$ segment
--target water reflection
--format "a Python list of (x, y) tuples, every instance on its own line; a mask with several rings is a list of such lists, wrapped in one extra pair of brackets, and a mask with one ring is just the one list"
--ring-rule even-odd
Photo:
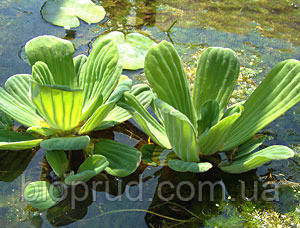
[[(234, 175), (223, 173), (219, 169), (215, 168), (206, 173), (201, 174), (189, 173), (181, 173), (175, 172), (167, 167), (152, 168), (142, 165), (136, 172), (129, 176), (124, 178), (117, 178), (109, 175), (104, 172), (92, 179), (85, 185), (70, 186), (66, 188), (63, 201), (48, 210), (45, 217), (52, 226), (65, 226), (77, 222), (82, 225), (88, 225), (97, 224), (106, 226), (122, 222), (126, 217), (126, 224), (122, 224), (122, 227), (131, 227), (135, 225), (135, 216), (144, 217), (145, 224), (149, 227), (166, 227), (182, 225), (182, 227), (189, 227), (192, 225), (204, 225), (206, 221), (215, 222), (215, 219), (225, 214), (241, 216), (237, 213), (241, 207), (249, 207), (265, 209), (274, 209), (274, 204), (284, 201), (289, 197), (290, 207), (289, 212), (297, 206), (297, 198), (293, 193), (290, 186), (285, 185), (281, 185), (267, 178), (263, 180), (253, 171), (240, 175)], [(104, 204), (103, 208), (97, 207)], [(41, 220), (34, 217), (37, 221)], [(157, 182), (153, 183), (156, 178)]]
[(4, 151), (0, 150), (0, 181), (8, 182), (12, 182), (13, 181), (23, 173), (36, 153), (36, 150), (15, 151)]
[[(91, 189), (87, 189), (80, 185), (72, 188), (69, 188), (67, 193), (67, 198), (60, 202), (55, 206), (47, 210), (47, 214), (46, 216), (51, 225), (56, 226), (65, 226), (69, 224), (73, 223), (85, 217), (88, 211), (88, 207), (93, 203), (92, 193)], [(76, 194), (76, 198), (71, 198)]]
[(132, 1), (126, 0), (122, 1), (118, 0), (114, 0), (112, 1), (105, 1), (101, 4), (106, 10), (109, 19), (106, 24), (101, 25), (112, 31), (117, 30), (127, 31), (133, 29), (140, 29), (144, 26), (150, 27), (154, 25), (156, 21), (156, 16), (157, 0), (136, 0)]

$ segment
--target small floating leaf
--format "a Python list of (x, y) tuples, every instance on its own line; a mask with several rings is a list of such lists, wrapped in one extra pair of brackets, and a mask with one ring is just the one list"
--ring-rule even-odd
[(47, 150), (81, 150), (83, 149), (89, 144), (90, 140), (89, 136), (80, 136), (78, 137), (67, 137), (53, 138), (46, 140), (43, 141), (40, 146), (44, 149)]
[(123, 69), (134, 70), (144, 68), (144, 65), (145, 57), (148, 51), (155, 43), (154, 41), (153, 41), (149, 38), (141, 34), (137, 33), (132, 33), (128, 34), (125, 36), (122, 32), (114, 31), (110, 33), (103, 36), (103, 38), (109, 38), (115, 41), (118, 47), (119, 51), (120, 59), (120, 63), (123, 67)]
[(64, 151), (59, 151), (55, 150), (57, 151), (46, 151), (46, 158), (48, 162), (57, 176), (60, 177), (62, 177), (68, 169), (68, 160), (66, 155)]
[(219, 164), (219, 168), (224, 171), (230, 173), (242, 173), (256, 168), (272, 160), (280, 160), (287, 159), (294, 156), (294, 151), (289, 148), (288, 147), (275, 145), (276, 146), (271, 146), (259, 151), (236, 160), (232, 163), (230, 165), (226, 165), (225, 161)]
[(208, 162), (199, 163), (193, 162), (185, 162), (181, 160), (175, 159), (168, 162), (168, 166), (172, 169), (179, 172), (191, 172), (198, 173), (205, 172), (212, 168), (212, 164)]
[(78, 184), (76, 183), (82, 182), (86, 182), (90, 180), (90, 179), (98, 174), (104, 170), (109, 164), (109, 163), (105, 157), (100, 155), (94, 155), (92, 156), (87, 158), (80, 166), (77, 174), (66, 177), (65, 182), (66, 184), (71, 185)]
[(95, 152), (93, 153), (105, 156), (109, 162), (109, 166), (105, 170), (110, 174), (114, 176), (122, 177), (127, 176), (134, 172), (137, 168), (141, 160), (141, 154), (136, 148), (120, 143), (116, 142), (112, 140), (105, 139), (101, 139), (96, 145), (95, 143)]
[(39, 209), (47, 209), (55, 205), (60, 199), (60, 194), (59, 189), (55, 186), (50, 184), (50, 183), (43, 181), (36, 181), (38, 182), (33, 182), (28, 185), (25, 190), (24, 193), (26, 201), (33, 207)]
[(73, 27), (78, 27), (80, 24), (79, 18), (88, 23), (95, 23), (99, 22), (104, 19), (106, 13), (103, 7), (99, 5), (94, 4), (92, 1), (88, 0), (47, 0), (41, 11), (43, 18), (47, 21), (55, 25), (59, 26), (72, 28)]

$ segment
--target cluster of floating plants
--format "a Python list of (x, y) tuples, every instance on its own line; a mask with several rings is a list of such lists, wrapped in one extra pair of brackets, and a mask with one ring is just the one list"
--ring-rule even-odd
[[(157, 146), (173, 151), (167, 162), (171, 169), (181, 172), (204, 172), (213, 167), (210, 161), (226, 172), (233, 173), (246, 172), (272, 160), (286, 159), (294, 156), (294, 152), (288, 147), (276, 145), (254, 152), (262, 143), (265, 137), (257, 132), (300, 101), (300, 62), (296, 60), (286, 60), (276, 65), (246, 102), (228, 107), (228, 103), (237, 82), (240, 68), (239, 60), (231, 49), (209, 48), (200, 56), (192, 95), (190, 90), (181, 60), (174, 47), (165, 41), (151, 47), (146, 56), (144, 69), (149, 86), (145, 84), (133, 85), (130, 79), (122, 75), (122, 65), (126, 60), (119, 58), (120, 42), (124, 37), (114, 32), (115, 39), (111, 35), (98, 38), (93, 44), (93, 48), (89, 57), (82, 55), (74, 57), (74, 47), (71, 42), (52, 36), (40, 36), (29, 41), (25, 47), (26, 55), (32, 67), (32, 74), (20, 74), (10, 77), (5, 84), (5, 90), (0, 88), (0, 110), (4, 112), (1, 118), (0, 143), (0, 150), (24, 150), (40, 146), (45, 152), (47, 161), (58, 178), (67, 185), (74, 185), (87, 181), (104, 171), (113, 176), (122, 177), (132, 174), (143, 159), (141, 151), (145, 151), (149, 145), (144, 145), (140, 151), (133, 147), (116, 142), (112, 140), (92, 137), (91, 132), (108, 128), (132, 118), (149, 136)], [(47, 209), (58, 203), (62, 193), (59, 188), (45, 181), (37, 181), (29, 184), (25, 190), (25, 197), (31, 206), (40, 209)], [(80, 150), (85, 153), (85, 159), (75, 174), (70, 168), (70, 158), (66, 152)], [(25, 126), (26, 132), (14, 131), (10, 117)], [(146, 110), (150, 104), (156, 114), (157, 120)]]

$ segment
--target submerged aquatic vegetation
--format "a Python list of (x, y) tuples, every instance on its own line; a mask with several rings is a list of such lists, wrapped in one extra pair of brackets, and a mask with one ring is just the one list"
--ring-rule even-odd
[[(75, 184), (80, 181), (87, 181), (105, 169), (113, 176), (125, 176), (134, 172), (140, 161), (141, 154), (138, 150), (108, 139), (103, 147), (103, 142), (96, 139), (90, 140), (89, 133), (96, 129), (104, 129), (127, 120), (131, 117), (129, 113), (116, 105), (126, 90), (134, 96), (141, 100), (141, 105), (148, 106), (152, 99), (152, 94), (148, 86), (141, 84), (132, 87), (132, 81), (126, 77), (121, 76), (122, 68), (119, 62), (118, 48), (111, 39), (102, 39), (94, 44), (93, 49), (89, 57), (80, 55), (73, 58), (74, 48), (71, 42), (52, 36), (40, 36), (29, 41), (25, 47), (26, 54), (32, 67), (32, 75), (26, 74), (19, 74), (10, 77), (5, 84), (6, 91), (1, 87), (0, 92), (0, 108), (6, 115), (1, 115), (0, 150), (24, 150), (39, 146), (46, 150), (46, 158), (57, 176), (64, 180), (66, 184)], [(85, 150), (87, 158), (80, 167), (76, 175), (69, 171), (69, 161), (64, 151), (71, 151), (74, 150)], [(31, 187), (41, 186), (41, 192), (53, 186), (45, 182), (39, 182), (29, 186), (25, 192), (26, 198), (33, 205), (39, 205), (39, 195), (34, 201), (30, 201)], [(12, 120), (6, 116), (11, 117), (26, 127), (26, 133), (11, 130)], [(116, 161), (115, 157), (109, 156), (112, 149), (120, 160)], [(45, 207), (55, 204), (56, 200), (51, 200)]]
[(246, 102), (227, 107), (229, 100), (236, 85), (240, 68), (239, 60), (231, 49), (219, 48), (208, 48), (201, 56), (199, 61), (192, 95), (190, 94), (189, 87), (180, 58), (171, 43), (164, 41), (155, 47), (151, 48), (146, 57), (145, 64), (145, 75), (157, 97), (153, 100), (153, 107), (160, 123), (149, 114), (139, 103), (135, 97), (125, 92), (122, 101), (137, 122), (157, 144), (165, 148), (173, 149), (179, 159), (169, 161), (169, 166), (176, 171), (186, 171), (201, 172), (206, 171), (213, 166), (207, 162), (199, 162), (203, 158), (208, 158), (217, 153), (223, 153), (223, 161), (217, 164), (224, 171), (231, 173), (241, 173), (255, 168), (271, 160), (287, 159), (295, 155), (290, 148), (283, 146), (272, 146), (253, 153), (262, 143), (265, 137), (257, 133), (264, 127), (300, 101), (300, 63), (296, 60), (287, 60), (276, 65)]

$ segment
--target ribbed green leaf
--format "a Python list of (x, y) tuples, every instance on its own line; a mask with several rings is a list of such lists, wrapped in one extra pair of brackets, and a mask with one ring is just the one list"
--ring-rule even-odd
[(199, 119), (197, 122), (197, 127), (198, 125), (197, 131), (198, 129), (198, 135), (200, 135), (204, 132), (212, 127), (216, 124), (217, 124), (219, 119), (220, 113), (219, 106), (218, 102), (214, 100), (209, 100), (211, 101), (207, 101), (201, 108), (200, 106), (200, 112)]
[(0, 112), (0, 129), (9, 130), (11, 130), (13, 127), (13, 119), (5, 113), (1, 111)]
[(31, 111), (30, 110), (27, 106), (25, 106), (17, 101), (14, 97), (9, 94), (2, 88), (0, 88), (0, 110), (1, 110), (8, 115), (17, 121), (24, 125), (29, 127), (34, 126), (40, 125), (45, 122), (42, 118), (35, 113)]
[(235, 156), (234, 155), (234, 159), (238, 159), (249, 154), (254, 150), (258, 148), (263, 142), (266, 138), (268, 136), (262, 135), (256, 135), (244, 143), (239, 146)]
[(45, 63), (41, 61), (38, 61), (33, 65), (32, 70), (32, 77), (34, 81), (40, 84), (45, 85), (56, 85), (55, 80), (49, 68), (46, 63)]
[(117, 102), (120, 100), (123, 95), (123, 93), (130, 90), (132, 85), (132, 80), (128, 79), (127, 79), (120, 82), (117, 87), (108, 99), (106, 104), (100, 106), (88, 120), (81, 128), (79, 131), (80, 134), (86, 133), (91, 131), (100, 125), (101, 123), (107, 116), (115, 107)]
[(53, 150), (51, 151), (46, 151), (46, 157), (47, 161), (55, 173), (58, 177), (62, 177), (66, 172), (68, 170), (69, 164), (66, 154), (64, 151)]
[(110, 96), (107, 101), (107, 103), (114, 102), (116, 103), (117, 102), (120, 100), (124, 93), (130, 91), (132, 86), (132, 80), (126, 77), (126, 78), (119, 82), (119, 83), (113, 92)]
[(112, 140), (104, 139), (100, 139), (100, 143), (99, 141), (96, 145), (95, 143), (95, 149), (94, 153), (96, 154), (103, 155), (108, 160), (109, 164), (109, 165), (106, 169), (106, 171), (110, 174), (114, 176), (123, 177), (127, 176), (134, 172), (137, 168), (138, 167), (141, 160), (141, 154), (136, 148), (120, 143), (116, 142)]
[(156, 121), (156, 120), (141, 104), (134, 95), (130, 94), (129, 92), (125, 92), (124, 94), (124, 98), (121, 103), (119, 103), (120, 106), (123, 105), (122, 107), (128, 111), (132, 116), (133, 118), (143, 130), (144, 131), (149, 135), (154, 142), (163, 147), (166, 148), (170, 149), (171, 145), (169, 141), (164, 127)]
[(47, 209), (53, 206), (60, 201), (60, 194), (59, 189), (55, 186), (45, 181), (36, 181), (38, 182), (33, 182), (28, 185), (25, 189), (24, 193), (25, 199), (32, 207), (43, 210), (43, 209)]
[(141, 147), (140, 151), (142, 154), (142, 160), (145, 164), (153, 166), (166, 166), (168, 161), (171, 160), (178, 158), (174, 151), (165, 149), (160, 147), (153, 144), (146, 144)]
[(38, 146), (43, 139), (37, 139), (28, 134), (24, 134), (17, 132), (5, 130), (0, 130), (0, 150), (21, 150), (30, 149), (34, 147)]
[(250, 155), (248, 155), (236, 160), (228, 166), (226, 162), (222, 162), (219, 164), (219, 168), (224, 171), (230, 173), (242, 173), (256, 168), (272, 160), (278, 160), (287, 159), (294, 156), (294, 151), (289, 148), (284, 146), (280, 146), (274, 145), (276, 146), (271, 146)]
[(146, 56), (145, 63), (145, 74), (147, 79), (154, 91), (160, 99), (167, 103), (182, 113), (187, 116), (193, 125), (196, 123), (195, 112), (193, 106), (188, 84), (185, 72), (180, 58), (174, 47), (166, 41), (162, 41), (161, 43), (154, 47), (150, 49)]
[(29, 108), (30, 111), (34, 112), (37, 110), (36, 109), (30, 98), (30, 90), (32, 78), (32, 76), (27, 74), (19, 74), (12, 76), (7, 80), (5, 84), (5, 88), (10, 95), (11, 95), (23, 105)]
[(231, 130), (225, 146), (223, 150), (231, 150), (249, 139), (256, 133), (300, 101), (300, 62), (296, 60), (286, 60), (276, 65), (244, 104), (244, 111), (240, 118), (236, 121)]
[(99, 107), (96, 111), (88, 120), (80, 129), (78, 133), (81, 134), (87, 133), (91, 131), (100, 125), (101, 123), (109, 113), (116, 105), (117, 104), (113, 102), (111, 103), (105, 104)]
[(171, 150), (167, 150), (161, 147), (154, 144), (146, 144), (141, 147), (140, 151), (142, 154), (142, 160), (145, 164), (153, 166), (167, 166), (167, 162), (170, 160), (176, 159), (179, 157)]
[(231, 106), (227, 109), (222, 117), (223, 118), (225, 118), (236, 113), (238, 113), (243, 114), (241, 113), (245, 110), (244, 109), (243, 105), (239, 103), (240, 104), (236, 104)]
[(43, 141), (40, 145), (43, 149), (48, 150), (66, 150), (64, 151), (71, 150), (81, 150), (88, 146), (90, 140), (89, 136), (80, 136), (78, 137), (65, 137), (53, 138), (46, 140)]
[(29, 128), (25, 131), (28, 133), (33, 134), (37, 134), (48, 137), (53, 135), (57, 133), (57, 131), (52, 128), (48, 128), (39, 126), (34, 126)]
[(94, 97), (93, 100), (91, 100), (88, 104), (87, 106), (86, 104), (82, 110), (82, 113), (80, 118), (80, 122), (83, 121), (85, 121), (91, 117), (95, 112), (103, 103), (103, 97), (99, 89), (98, 92)]
[[(126, 110), (118, 106), (116, 106), (108, 115), (100, 125), (97, 129), (103, 129), (107, 128), (104, 126), (108, 126), (111, 127), (118, 124), (123, 122), (131, 118), (132, 117), (130, 113)], [(134, 95), (141, 104), (146, 108), (149, 106), (153, 98), (153, 94), (151, 90), (148, 85), (144, 84), (136, 84), (138, 85), (134, 85), (130, 91), (130, 93)]]
[(170, 160), (168, 163), (168, 166), (172, 169), (179, 172), (187, 172), (200, 173), (205, 172), (212, 168), (212, 164), (208, 162), (199, 163), (193, 162), (186, 162), (181, 160), (175, 159), (174, 160)]
[(73, 58), (74, 65), (75, 71), (75, 72), (78, 78), (78, 80), (81, 72), (81, 71), (87, 60), (88, 59), (87, 56), (83, 55), (79, 55)]
[(199, 60), (196, 75), (193, 92), (193, 102), (199, 118), (200, 113), (200, 109), (207, 101), (211, 100), (215, 100), (219, 103), (220, 107), (221, 114), (226, 107), (234, 89), (237, 82), (238, 77), (239, 73), (240, 65), (239, 61), (235, 53), (231, 49), (216, 47), (212, 47), (214, 48), (209, 48), (203, 52)]
[(73, 44), (69, 41), (52, 36), (47, 35), (43, 36), (40, 36), (33, 39), (26, 43), (25, 47), (26, 55), (32, 67), (37, 61), (41, 61), (47, 64), (52, 74), (55, 84), (60, 85), (65, 85), (74, 88), (78, 88), (77, 81), (73, 61), (74, 48)]
[(198, 140), (198, 151), (199, 151), (201, 155), (210, 155), (215, 153), (218, 151), (222, 150), (223, 146), (224, 148), (225, 141), (234, 122), (239, 118), (241, 114), (237, 113), (223, 119), (209, 130), (201, 135)]
[(80, 166), (78, 170), (77, 174), (66, 177), (65, 182), (66, 184), (71, 185), (75, 185), (81, 182), (86, 182), (90, 180), (93, 177), (97, 175), (101, 172), (106, 168), (108, 167), (109, 163), (105, 157), (100, 155), (94, 155), (92, 156), (87, 158)]
[(157, 98), (154, 101), (155, 106), (159, 109), (163, 117), (163, 120), (167, 135), (170, 142), (174, 151), (177, 155), (180, 158), (184, 161), (195, 162), (199, 161), (199, 155), (197, 154), (196, 141), (196, 133), (194, 128), (192, 124), (186, 116), (182, 113), (166, 103), (161, 100)]
[(80, 85), (84, 90), (84, 106), (90, 106), (90, 102), (94, 102), (94, 98), (99, 96), (101, 94), (104, 102), (106, 101), (113, 91), (118, 83), (122, 71), (122, 67), (118, 63), (119, 56), (117, 47), (110, 39), (104, 39), (99, 42), (95, 41), (95, 44), (93, 45), (93, 49), (86, 62), (81, 72), (80, 77)]
[[(153, 144), (146, 144), (141, 147), (140, 151), (142, 155), (142, 159), (143, 163), (147, 164), (148, 165), (154, 166), (158, 166), (158, 162), (156, 162), (160, 159), (156, 159), (160, 156), (164, 149), (160, 147), (158, 147)], [(158, 149), (158, 150), (155, 149), (159, 148)]]
[(149, 38), (139, 33), (130, 33), (125, 35), (124, 33), (118, 31), (114, 31), (109, 33), (101, 37), (104, 38), (109, 38), (113, 40), (114, 40), (118, 47), (120, 58), (119, 62), (123, 67), (123, 69), (134, 70), (144, 68), (144, 65), (145, 57), (149, 49), (150, 48), (156, 43)]
[(32, 82), (31, 98), (39, 112), (47, 121), (53, 128), (62, 130), (66, 131), (75, 128), (79, 124), (81, 115), (83, 95), (83, 90), (78, 90), (62, 89), (48, 86), (40, 85)]

